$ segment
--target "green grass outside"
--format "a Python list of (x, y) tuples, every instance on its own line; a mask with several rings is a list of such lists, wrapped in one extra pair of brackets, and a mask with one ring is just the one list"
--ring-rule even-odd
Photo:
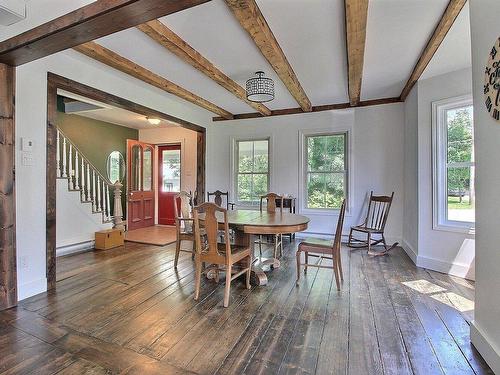
[(474, 205), (469, 203), (469, 197), (465, 195), (462, 199), (462, 203), (459, 202), (459, 197), (456, 197), (448, 196), (448, 209), (470, 209), (474, 208)]

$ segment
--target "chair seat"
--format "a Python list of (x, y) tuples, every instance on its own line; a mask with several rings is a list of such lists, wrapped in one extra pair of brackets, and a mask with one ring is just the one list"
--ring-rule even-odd
[(353, 226), (352, 229), (358, 231), (366, 233), (383, 233), (383, 231), (382, 230), (370, 228), (362, 226)]
[(306, 240), (301, 242), (298, 247), (298, 251), (311, 252), (320, 253), (331, 254), (333, 250), (333, 241), (314, 238), (307, 238)]

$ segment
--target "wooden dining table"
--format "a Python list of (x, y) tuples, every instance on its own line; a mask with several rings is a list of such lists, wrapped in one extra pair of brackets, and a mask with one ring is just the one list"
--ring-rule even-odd
[[(253, 237), (259, 235), (270, 235), (301, 232), (307, 229), (310, 219), (305, 216), (292, 213), (278, 212), (272, 213), (264, 211), (248, 210), (227, 210), (227, 216), (229, 227), (235, 231), (234, 242), (237, 245), (250, 246), (254, 249), (254, 241)], [(263, 258), (261, 259), (255, 259), (252, 269), (252, 284), (257, 285), (267, 285), (267, 277), (264, 271), (280, 267), (279, 259), (273, 258)], [(219, 224), (223, 225), (224, 221), (223, 215), (219, 212), (217, 216)]]

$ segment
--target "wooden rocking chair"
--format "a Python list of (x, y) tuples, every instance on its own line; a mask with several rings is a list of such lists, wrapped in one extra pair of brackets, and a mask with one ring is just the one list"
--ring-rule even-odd
[[(367, 247), (368, 254), (373, 255), (386, 255), (391, 250), (399, 244), (397, 242), (388, 248), (385, 240), (384, 233), (386, 222), (388, 217), (394, 194), (394, 192), (392, 192), (391, 196), (374, 196), (372, 190), (370, 197), (366, 219), (363, 223), (357, 226), (351, 227), (348, 243), (348, 246), (352, 248), (362, 248)], [(385, 250), (381, 252), (372, 251), (371, 247), (380, 243), (384, 245)], [(366, 234), (367, 238), (366, 240), (353, 237), (353, 232), (360, 232)], [(373, 235), (380, 236), (380, 239), (374, 240)]]

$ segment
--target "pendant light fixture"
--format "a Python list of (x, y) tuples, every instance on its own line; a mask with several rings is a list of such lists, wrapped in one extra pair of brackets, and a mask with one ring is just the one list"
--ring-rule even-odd
[(256, 77), (251, 78), (246, 81), (246, 95), (248, 100), (254, 102), (260, 102), (258, 103), (268, 102), (274, 99), (274, 81), (270, 78), (266, 78), (264, 71), (258, 71), (255, 73)]

